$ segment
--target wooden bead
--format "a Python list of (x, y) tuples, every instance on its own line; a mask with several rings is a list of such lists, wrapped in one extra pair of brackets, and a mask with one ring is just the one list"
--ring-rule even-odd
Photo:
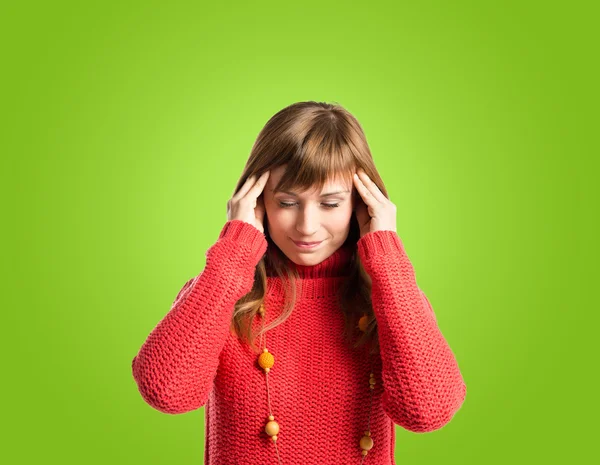
[(369, 453), (368, 452), (367, 450), (363, 450), (362, 453), (363, 456), (365, 456)]
[(366, 435), (362, 437), (360, 441), (360, 445), (361, 449), (368, 451), (369, 450), (373, 447), (374, 443), (373, 444), (373, 439), (369, 436)]
[(358, 326), (360, 330), (360, 331), (365, 332), (367, 328), (368, 324), (368, 318), (367, 314), (365, 314), (359, 319)]
[(277, 441), (278, 437), (279, 436), (275, 435), (271, 437), (272, 441), (275, 442)]
[(275, 436), (279, 433), (280, 429), (280, 428), (277, 422), (273, 421), (269, 421), (266, 425), (265, 428), (265, 432), (270, 436)]
[(273, 421), (275, 417), (272, 415), (271, 415), (267, 418), (269, 418), (269, 420)]

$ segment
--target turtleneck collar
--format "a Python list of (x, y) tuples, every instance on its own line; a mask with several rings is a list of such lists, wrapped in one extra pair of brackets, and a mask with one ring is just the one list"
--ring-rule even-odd
[[(315, 298), (336, 295), (338, 288), (349, 275), (349, 265), (350, 265), (355, 246), (344, 244), (331, 255), (318, 264), (312, 265), (301, 265), (295, 263), (287, 257), (285, 258), (290, 268), (297, 270), (299, 276), (298, 289), (298, 297), (311, 298)], [(281, 279), (272, 272), (267, 269), (268, 283), (268, 294), (273, 294), (282, 295), (283, 290)]]
[(348, 276), (348, 267), (352, 254), (352, 249), (345, 245), (336, 250), (333, 254), (328, 257), (321, 262), (315, 265), (304, 265), (296, 264), (288, 259), (288, 262), (292, 268), (297, 270), (301, 279), (310, 279)]

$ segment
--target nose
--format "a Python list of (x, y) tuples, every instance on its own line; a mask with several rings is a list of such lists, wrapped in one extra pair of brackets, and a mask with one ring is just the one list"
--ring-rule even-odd
[(307, 208), (302, 209), (300, 214), (298, 215), (298, 219), (296, 224), (296, 228), (300, 236), (304, 238), (310, 238), (315, 235), (319, 228), (320, 221), (317, 214), (309, 207), (305, 207)]

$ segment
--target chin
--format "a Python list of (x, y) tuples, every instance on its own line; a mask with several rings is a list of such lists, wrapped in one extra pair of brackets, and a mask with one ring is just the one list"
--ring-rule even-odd
[(320, 263), (321, 259), (320, 260), (320, 256), (316, 256), (315, 254), (308, 255), (295, 253), (292, 257), (293, 257), (292, 261), (297, 264), (300, 265), (308, 266)]

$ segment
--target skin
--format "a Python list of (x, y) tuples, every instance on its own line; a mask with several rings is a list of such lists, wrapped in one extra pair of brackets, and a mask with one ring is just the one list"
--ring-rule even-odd
[[(268, 227), (270, 236), (273, 241), (290, 260), (299, 265), (311, 266), (320, 263), (342, 246), (348, 236), (350, 229), (350, 222), (355, 205), (351, 196), (354, 185), (344, 185), (340, 181), (326, 183), (321, 192), (314, 190), (302, 192), (295, 192), (296, 196), (279, 192), (274, 194), (273, 189), (279, 181), (285, 170), (283, 165), (271, 171), (263, 193)], [(294, 244), (293, 240), (309, 242), (318, 241), (324, 241), (313, 249), (301, 249)], [(319, 197), (322, 193), (348, 191), (348, 192), (325, 197)]]

